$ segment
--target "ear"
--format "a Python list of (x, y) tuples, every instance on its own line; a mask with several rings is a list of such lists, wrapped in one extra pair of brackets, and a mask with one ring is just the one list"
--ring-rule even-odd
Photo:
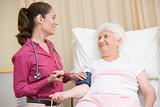
[(35, 23), (40, 24), (42, 23), (44, 19), (43, 19), (42, 15), (38, 14), (35, 19)]
[(122, 42), (122, 38), (118, 38), (118, 46), (120, 46)]

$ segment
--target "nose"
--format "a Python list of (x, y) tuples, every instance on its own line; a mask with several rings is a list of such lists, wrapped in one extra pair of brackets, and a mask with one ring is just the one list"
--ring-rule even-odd
[(103, 43), (104, 41), (103, 37), (102, 36), (99, 40), (99, 43)]
[(57, 27), (58, 23), (58, 22), (55, 18), (55, 24)]
[(56, 19), (55, 24), (58, 25), (58, 21)]
[(58, 24), (58, 22), (55, 22), (56, 27)]

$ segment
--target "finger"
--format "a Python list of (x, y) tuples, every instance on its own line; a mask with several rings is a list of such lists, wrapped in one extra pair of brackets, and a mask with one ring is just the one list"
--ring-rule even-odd
[(58, 103), (58, 101), (57, 96), (53, 98), (52, 97), (53, 101), (54, 101)]
[(84, 74), (80, 73), (82, 74), (77, 75), (77, 78), (81, 80), (83, 80), (87, 78), (87, 75), (83, 73)]
[(54, 102), (55, 100), (58, 104), (59, 102), (59, 94), (56, 94), (55, 98), (54, 96)]
[(60, 99), (61, 99), (60, 103), (62, 103), (64, 99), (62, 92), (60, 95)]
[(61, 82), (63, 81), (63, 77), (61, 77), (57, 78), (58, 81)]
[(86, 72), (82, 72), (78, 73), (78, 75), (82, 75), (86, 76)]
[(54, 73), (56, 73), (60, 71), (61, 70), (55, 70)]
[(83, 80), (85, 79), (80, 76), (77, 76), (77, 79), (82, 80)]
[(61, 101), (60, 95), (61, 94), (58, 93), (54, 94), (54, 96), (52, 98), (55, 102), (60, 103)]
[(60, 77), (63, 77), (64, 76), (64, 72), (63, 70), (60, 74)]
[(58, 73), (59, 71), (60, 70), (57, 70), (53, 71), (53, 73)]
[(54, 93), (56, 94), (52, 94), (48, 96), (51, 97), (53, 101), (57, 102), (57, 103), (61, 102), (61, 99), (63, 98), (60, 98), (61, 94), (59, 93)]
[(86, 72), (82, 71), (83, 74), (86, 74)]
[(53, 94), (50, 94), (49, 97), (52, 98)]
[(64, 77), (59, 73), (57, 73), (52, 75), (56, 78)]
[(60, 104), (62, 101), (62, 96), (60, 94), (57, 98), (57, 100)]
[(54, 73), (53, 75), (54, 79), (55, 77), (56, 79), (59, 74), (58, 73)]
[(51, 97), (53, 101), (57, 102), (56, 99), (56, 98), (57, 97), (53, 96)]
[(64, 80), (61, 78), (55, 78), (55, 80), (53, 81), (58, 82), (62, 82)]
[(60, 78), (58, 77), (63, 77), (64, 73), (64, 71), (62, 69), (61, 71), (54, 73), (55, 77)]
[(87, 77), (86, 73), (82, 73), (81, 75), (80, 73), (80, 77), (81, 77), (85, 79), (87, 78)]
[(65, 71), (61, 70), (61, 74), (64, 74), (64, 72)]

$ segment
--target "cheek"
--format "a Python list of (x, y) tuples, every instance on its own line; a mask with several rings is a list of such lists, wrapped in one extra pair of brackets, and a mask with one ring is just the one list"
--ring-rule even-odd
[(50, 20), (48, 20), (48, 25), (52, 25), (53, 22)]
[(49, 18), (47, 18), (45, 22), (47, 22), (45, 23), (49, 25), (53, 23), (53, 19)]
[(55, 21), (52, 19), (48, 21), (51, 23), (49, 24), (54, 24)]

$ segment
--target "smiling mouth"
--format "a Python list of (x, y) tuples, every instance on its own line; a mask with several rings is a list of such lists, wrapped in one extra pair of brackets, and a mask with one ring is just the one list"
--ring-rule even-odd
[(108, 43), (104, 42), (99, 45), (100, 47), (107, 46), (108, 46)]
[(101, 44), (100, 47), (106, 46), (106, 44)]

